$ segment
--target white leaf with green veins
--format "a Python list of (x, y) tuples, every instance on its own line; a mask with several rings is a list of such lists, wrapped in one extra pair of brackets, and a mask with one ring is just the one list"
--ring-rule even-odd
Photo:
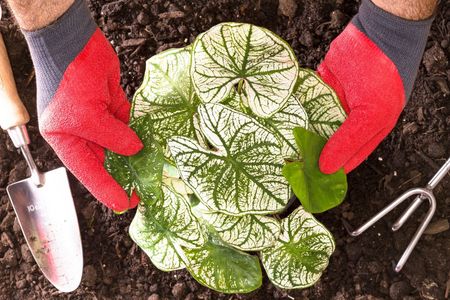
[(300, 101), (307, 113), (310, 125), (310, 130), (314, 130), (316, 133), (328, 139), (340, 126), (346, 118), (345, 112), (340, 103), (339, 99), (333, 89), (324, 83), (323, 81), (314, 71), (306, 69), (300, 69), (298, 87), (295, 95)]
[(292, 95), (289, 98), (282, 108), (271, 116), (266, 118), (257, 117), (251, 112), (247, 106), (248, 101), (244, 94), (241, 96), (234, 92), (233, 96), (224, 101), (223, 104), (249, 115), (253, 115), (258, 121), (272, 131), (280, 140), (282, 144), (282, 154), (283, 158), (296, 160), (300, 158), (300, 154), (294, 138), (293, 131), (294, 127), (300, 127), (308, 129), (309, 125), (307, 113), (296, 96)]
[(250, 100), (249, 105), (252, 111), (258, 116), (265, 117), (272, 115), (282, 107), (292, 93), (294, 89), (298, 74), (298, 64), (294, 52), (286, 42), (269, 30), (249, 24), (223, 23), (213, 27), (206, 32), (198, 36), (193, 46), (193, 61), (191, 69), (191, 74), (196, 93), (203, 102), (221, 102), (239, 85), (238, 92), (244, 92)]
[(205, 286), (218, 292), (231, 293), (248, 293), (257, 289), (262, 285), (262, 273), (259, 261), (257, 257), (235, 249), (225, 244), (213, 232), (206, 229), (209, 233), (208, 241), (200, 248), (196, 249), (185, 249), (186, 259), (186, 266), (191, 275), (200, 283)]
[(282, 154), (283, 158), (295, 159), (299, 159), (301, 154), (298, 151), (293, 133), (293, 129), (296, 127), (308, 128), (309, 125), (307, 113), (297, 98), (292, 95), (282, 109), (270, 117), (260, 121), (274, 132), (279, 137), (282, 142)]
[(303, 288), (313, 285), (320, 277), (322, 273), (327, 267), (329, 259), (335, 248), (334, 240), (330, 232), (309, 213), (305, 211), (302, 207), (299, 207), (281, 222), (282, 230), (281, 234), (277, 242), (273, 247), (262, 250), (260, 254), (262, 263), (270, 280), (279, 287), (288, 289)]
[(203, 212), (200, 217), (212, 226), (223, 241), (232, 246), (240, 250), (247, 251), (257, 251), (274, 245), (281, 231), (280, 223), (276, 219), (266, 216), (255, 215), (233, 216), (220, 213), (208, 212)]
[(191, 55), (187, 48), (168, 50), (152, 57), (146, 62), (146, 70), (143, 83), (134, 96), (131, 115), (133, 120), (139, 117), (145, 116), (148, 125), (152, 130), (157, 141), (165, 148), (167, 144), (167, 139), (175, 135), (191, 137), (196, 137), (195, 132), (195, 126), (193, 117), (196, 112), (196, 107), (200, 102), (194, 92), (191, 82), (190, 75)]
[(281, 155), (280, 143), (273, 133), (258, 123), (255, 119), (220, 104), (206, 104), (199, 106), (200, 126), (206, 138), (216, 150), (214, 151), (202, 148), (196, 141), (183, 137), (175, 137), (169, 140), (169, 149), (181, 174), (182, 179), (187, 182), (199, 199), (211, 210), (234, 215), (274, 213), (283, 210), (289, 199), (289, 186), (282, 174), (283, 159)]
[(195, 217), (192, 213), (188, 201), (184, 196), (177, 193), (170, 187), (163, 184), (162, 188), (164, 197), (163, 199), (157, 199), (151, 204), (140, 205), (130, 226), (129, 232), (131, 237), (134, 241), (149, 257), (154, 265), (159, 269), (165, 271), (177, 270), (185, 267), (185, 256), (182, 247), (191, 248), (200, 248), (205, 242), (200, 226)]

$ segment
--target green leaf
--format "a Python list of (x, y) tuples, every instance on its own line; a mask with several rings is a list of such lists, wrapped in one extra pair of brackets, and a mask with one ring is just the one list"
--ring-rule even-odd
[[(145, 117), (147, 127), (148, 126), (154, 134), (156, 139), (164, 148), (166, 147), (167, 139), (175, 135), (196, 138), (196, 132), (194, 116), (196, 112), (196, 107), (200, 102), (195, 94), (192, 86), (189, 72), (191, 63), (191, 58), (190, 51), (185, 48), (168, 50), (163, 52), (150, 58), (147, 62), (144, 78), (144, 82), (135, 94), (131, 113), (132, 119)], [(170, 154), (166, 151), (166, 157)]]
[(134, 190), (140, 198), (144, 201), (160, 196), (161, 183), (164, 160), (163, 151), (160, 145), (155, 141), (151, 132), (142, 122), (142, 119), (137, 119), (130, 126), (137, 133), (145, 147), (137, 154), (133, 156), (123, 156), (107, 150), (105, 154), (105, 168), (124, 189), (130, 197)]
[(294, 95), (299, 99), (306, 111), (310, 122), (310, 129), (317, 133), (323, 137), (328, 138), (338, 129), (345, 119), (346, 115), (334, 90), (324, 83), (320, 77), (316, 75), (314, 71), (306, 69), (300, 69), (298, 83), (298, 88)]
[(185, 251), (187, 262), (186, 266), (191, 275), (200, 283), (205, 286), (216, 291), (226, 293), (247, 293), (258, 289), (262, 284), (262, 273), (258, 258), (235, 249), (222, 243), (219, 239), (210, 235), (210, 237), (203, 247), (196, 249), (186, 249)]
[(223, 23), (215, 26), (206, 32), (198, 36), (193, 46), (193, 60), (191, 74), (196, 92), (201, 100), (206, 103), (212, 102), (217, 103), (225, 99), (237, 87), (238, 93), (244, 93), (248, 96), (250, 109), (258, 116), (267, 117), (278, 111), (286, 102), (294, 89), (298, 74), (298, 64), (294, 52), (286, 42), (270, 31), (250, 24), (228, 23)]
[(289, 199), (289, 187), (282, 173), (283, 161), (279, 142), (273, 134), (254, 119), (220, 104), (206, 104), (199, 107), (200, 125), (203, 133), (215, 150), (204, 149), (194, 140), (183, 137), (175, 137), (169, 140), (169, 148), (184, 181), (188, 184), (203, 203), (211, 210), (234, 215), (274, 213), (283, 210)]
[(224, 242), (240, 250), (247, 251), (257, 251), (272, 246), (277, 239), (280, 233), (280, 223), (275, 219), (267, 216), (255, 215), (233, 216), (220, 213), (211, 212), (201, 205), (199, 205), (193, 208), (194, 213), (200, 218), (204, 220), (210, 225), (211, 225)]
[(303, 161), (288, 163), (283, 168), (283, 174), (291, 185), (294, 192), (306, 210), (312, 213), (319, 213), (330, 209), (340, 204), (344, 199), (347, 189), (347, 180), (343, 169), (340, 170), (333, 174), (328, 175), (321, 172), (318, 163), (321, 151), (327, 141), (322, 137), (303, 128), (294, 128), (294, 135), (297, 143), (303, 156)]
[(282, 233), (274, 247), (267, 248), (261, 251), (260, 255), (262, 263), (270, 280), (276, 285), (282, 288), (291, 289), (308, 287), (314, 284), (320, 277), (322, 273), (327, 267), (329, 259), (335, 248), (333, 238), (330, 232), (309, 213), (305, 211), (302, 207), (299, 207), (288, 217), (282, 220)]
[(202, 247), (205, 242), (199, 223), (191, 211), (188, 201), (183, 195), (179, 194), (170, 187), (163, 185), (162, 188), (164, 198), (155, 199), (152, 204), (148, 203), (140, 205), (130, 226), (129, 232), (131, 237), (134, 241), (149, 257), (154, 265), (159, 269), (165, 271), (169, 271), (184, 268), (186, 259), (184, 252), (182, 247), (191, 248), (197, 248)]

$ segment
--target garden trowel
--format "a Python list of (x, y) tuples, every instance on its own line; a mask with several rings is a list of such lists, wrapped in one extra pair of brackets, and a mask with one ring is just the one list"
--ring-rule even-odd
[(30, 142), (25, 125), (29, 120), (29, 116), (18, 95), (4, 42), (0, 34), (0, 126), (7, 131), (16, 148), (20, 149), (26, 161), (31, 172), (31, 177), (9, 185), (7, 191), (28, 245), (35, 260), (45, 276), (57, 289), (63, 292), (69, 292), (75, 290), (80, 284), (83, 268), (83, 258), (80, 234), (77, 217), (69, 185), (66, 169), (62, 167), (48, 172), (40, 172), (37, 167), (32, 157), (28, 146)]

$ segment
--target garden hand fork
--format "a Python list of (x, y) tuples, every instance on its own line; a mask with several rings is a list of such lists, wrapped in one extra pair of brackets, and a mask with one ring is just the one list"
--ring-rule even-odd
[(425, 218), (421, 223), (403, 254), (395, 267), (395, 271), (398, 272), (402, 269), (423, 233), (427, 227), (435, 212), (436, 208), (436, 200), (433, 193), (433, 190), (437, 185), (445, 176), (450, 170), (450, 157), (445, 163), (428, 183), (425, 188), (414, 188), (409, 190), (403, 194), (356, 230), (352, 231), (347, 228), (351, 236), (358, 236), (399, 205), (413, 196), (417, 196), (415, 199), (410, 205), (392, 226), (392, 230), (396, 231), (399, 229), (421, 204), (426, 198), (429, 202), (430, 206)]

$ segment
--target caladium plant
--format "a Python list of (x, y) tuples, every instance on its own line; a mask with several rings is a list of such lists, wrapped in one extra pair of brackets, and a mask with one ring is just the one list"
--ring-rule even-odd
[[(186, 268), (197, 281), (210, 288), (224, 293), (246, 293), (259, 288), (262, 283), (262, 271), (258, 256), (270, 280), (279, 287), (290, 289), (310, 286), (320, 278), (334, 249), (332, 234), (310, 214), (324, 211), (338, 205), (344, 198), (346, 191), (346, 180), (344, 172), (327, 176), (318, 171), (317, 160), (324, 144), (346, 117), (335, 93), (313, 71), (300, 68), (292, 50), (286, 42), (270, 31), (250, 24), (222, 23), (198, 36), (193, 44), (185, 48), (167, 50), (148, 59), (143, 85), (137, 91), (133, 100), (130, 125), (142, 139), (146, 147), (134, 157), (125, 157), (109, 152), (104, 165), (128, 193), (136, 192), (142, 200), (129, 230), (132, 238), (149, 257), (155, 266), (165, 272)], [(302, 204), (283, 219), (279, 214), (289, 212), (292, 208), (287, 207), (294, 192)]]

